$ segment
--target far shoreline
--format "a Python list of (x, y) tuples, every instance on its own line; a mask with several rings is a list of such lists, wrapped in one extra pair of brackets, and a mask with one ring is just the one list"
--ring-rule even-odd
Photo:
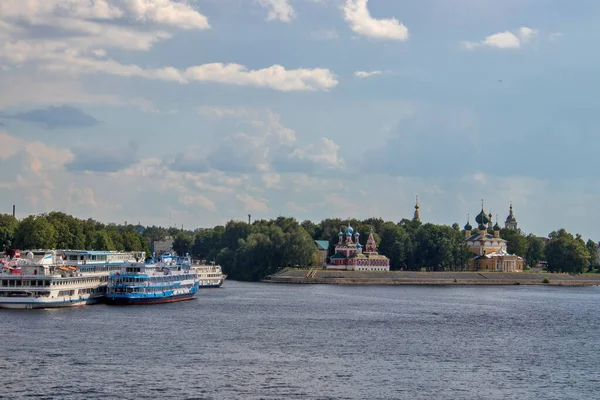
[(450, 271), (428, 272), (406, 271), (353, 271), (312, 269), (308, 270), (290, 269), (285, 269), (277, 273), (266, 277), (262, 282), (273, 283), (302, 284), (372, 285), (492, 285), (496, 286), (503, 285), (569, 286), (573, 287), (584, 286), (600, 286), (600, 274), (576, 274), (533, 272), (476, 272), (468, 271), (460, 272)]

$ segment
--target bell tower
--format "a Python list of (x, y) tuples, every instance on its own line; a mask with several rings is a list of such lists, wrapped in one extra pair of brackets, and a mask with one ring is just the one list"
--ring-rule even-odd
[(518, 229), (518, 223), (515, 216), (514, 217), (513, 208), (512, 202), (511, 200), (509, 210), (509, 214), (506, 219), (505, 224), (505, 229), (516, 230)]
[(414, 207), (415, 209), (413, 218), (413, 222), (414, 221), (422, 222), (420, 220), (419, 204), (418, 199), (418, 195), (416, 195), (416, 202)]

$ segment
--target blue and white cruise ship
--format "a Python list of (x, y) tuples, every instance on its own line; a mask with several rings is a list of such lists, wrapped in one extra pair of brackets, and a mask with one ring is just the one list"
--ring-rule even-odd
[(182, 258), (167, 254), (163, 254), (157, 262), (153, 260), (148, 262), (131, 262), (123, 265), (120, 272), (111, 274), (109, 278), (105, 300), (107, 304), (117, 305), (155, 304), (191, 300), (198, 290), (199, 286), (198, 273), (191, 268), (191, 261), (189, 256)]
[(106, 292), (106, 286), (109, 275), (113, 272), (120, 270), (122, 263), (144, 259), (145, 253), (139, 252), (91, 251), (79, 250), (32, 250), (22, 252), (25, 257), (21, 258), (21, 252), (15, 251), (0, 260), (2, 271), (0, 275), (0, 308), (32, 309), (37, 308), (49, 308), (79, 306), (96, 303), (101, 300)]

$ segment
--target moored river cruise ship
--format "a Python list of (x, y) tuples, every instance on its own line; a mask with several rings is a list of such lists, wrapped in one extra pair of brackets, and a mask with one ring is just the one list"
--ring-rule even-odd
[(202, 263), (192, 265), (191, 268), (196, 271), (198, 275), (199, 285), (199, 289), (208, 288), (217, 288), (222, 286), (227, 275), (223, 274), (221, 266), (217, 265), (213, 262), (207, 265), (206, 261), (200, 262)]
[(111, 274), (109, 278), (105, 300), (107, 304), (114, 305), (156, 304), (191, 300), (198, 290), (199, 284), (197, 272), (190, 268), (191, 264), (189, 257), (178, 257), (168, 254), (163, 254), (158, 261), (153, 260), (146, 262), (132, 262), (124, 264), (119, 272)]
[(31, 250), (23, 252), (24, 257), (17, 251), (11, 251), (0, 262), (2, 269), (0, 276), (0, 308), (28, 309), (79, 306), (96, 303), (101, 300), (106, 292), (106, 285), (110, 273), (120, 270), (122, 263), (144, 259), (145, 252), (90, 251), (82, 250)]

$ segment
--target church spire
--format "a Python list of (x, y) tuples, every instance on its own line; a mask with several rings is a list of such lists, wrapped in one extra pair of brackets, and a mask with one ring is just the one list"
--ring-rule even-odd
[(415, 209), (413, 219), (414, 221), (418, 221), (420, 222), (419, 204), (418, 199), (418, 195), (416, 195), (416, 202), (414, 207)]
[(509, 210), (509, 214), (505, 222), (505, 228), (507, 229), (516, 230), (518, 229), (518, 225), (515, 215), (514, 217), (513, 208), (512, 202), (511, 200)]
[(365, 247), (365, 249), (364, 253), (367, 254), (377, 254), (377, 247), (373, 234), (373, 230), (371, 227), (370, 231)]

